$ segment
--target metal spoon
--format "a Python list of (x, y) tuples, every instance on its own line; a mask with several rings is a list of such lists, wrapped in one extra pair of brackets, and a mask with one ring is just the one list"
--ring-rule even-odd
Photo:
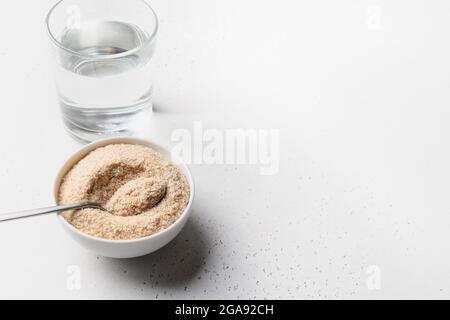
[(104, 210), (104, 209), (100, 204), (93, 202), (81, 202), (81, 203), (56, 206), (48, 207), (45, 208), (28, 210), (10, 213), (0, 214), (0, 222), (10, 220), (40, 215), (51, 213), (84, 208), (96, 208)]

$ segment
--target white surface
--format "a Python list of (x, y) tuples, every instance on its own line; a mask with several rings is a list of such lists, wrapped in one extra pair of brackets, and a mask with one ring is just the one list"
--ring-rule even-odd
[[(202, 120), (207, 128), (278, 128), (280, 132), (280, 171), (276, 176), (260, 176), (257, 166), (219, 166), (195, 165), (191, 167), (197, 188), (193, 217), (177, 239), (155, 254), (136, 260), (117, 261), (92, 255), (70, 239), (53, 216), (0, 224), (0, 298), (368, 298), (450, 298), (449, 255), (450, 202), (448, 195), (450, 188), (450, 40), (450, 4), (446, 1), (236, 1), (203, 0), (183, 1), (154, 0), (153, 5), (162, 22), (155, 61), (157, 65), (157, 87), (155, 101), (160, 112), (153, 117), (150, 136), (168, 141), (174, 128), (192, 128), (193, 120)], [(79, 145), (66, 134), (59, 118), (50, 65), (50, 53), (43, 23), (45, 14), (53, 1), (21, 1), (0, 2), (0, 77), (1, 85), (0, 168), (1, 212), (43, 206), (52, 203), (52, 183), (58, 167)], [(366, 284), (368, 266), (377, 265), (381, 271), (381, 290), (369, 290)], [(68, 290), (66, 282), (74, 264), (81, 269), (81, 290)], [(381, 10), (381, 24), (373, 26), (373, 14)]]

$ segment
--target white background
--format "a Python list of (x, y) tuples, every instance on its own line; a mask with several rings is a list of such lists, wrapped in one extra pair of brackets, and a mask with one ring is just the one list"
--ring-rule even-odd
[[(205, 128), (271, 128), (280, 130), (280, 169), (277, 175), (261, 176), (257, 165), (191, 165), (197, 189), (193, 217), (177, 239), (157, 253), (138, 259), (121, 261), (100, 257), (83, 249), (66, 234), (54, 216), (0, 223), (0, 298), (409, 298), (450, 298), (450, 200), (448, 196), (450, 189), (450, 5), (449, 1), (373, 0), (316, 1), (208, 0), (153, 0), (152, 4), (160, 17), (161, 26), (155, 60), (156, 71), (155, 114), (149, 124), (150, 136), (162, 143), (170, 142), (170, 133), (177, 128), (192, 129), (194, 120), (202, 120)], [(66, 134), (60, 120), (51, 70), (51, 51), (43, 23), (46, 12), (55, 1), (0, 1), (0, 124), (0, 212), (52, 205), (52, 185), (57, 169), (80, 145)], [(81, 274), (81, 290), (68, 290), (66, 283), (71, 265), (79, 266)], [(377, 266), (381, 272), (381, 289), (372, 291), (366, 284), (369, 266)]]

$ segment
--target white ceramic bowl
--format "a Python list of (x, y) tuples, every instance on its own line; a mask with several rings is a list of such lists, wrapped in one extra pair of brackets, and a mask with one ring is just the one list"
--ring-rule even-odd
[(138, 138), (124, 137), (101, 140), (94, 142), (83, 147), (68, 159), (58, 173), (55, 181), (54, 192), (55, 202), (58, 203), (58, 191), (63, 178), (73, 166), (90, 152), (98, 148), (111, 144), (124, 143), (148, 146), (158, 151), (171, 160), (178, 166), (185, 175), (188, 181), (190, 188), (190, 195), (188, 205), (177, 220), (167, 228), (155, 234), (145, 237), (133, 240), (109, 240), (92, 236), (82, 232), (74, 227), (64, 219), (61, 215), (57, 215), (58, 219), (66, 231), (78, 242), (86, 248), (94, 252), (103, 256), (115, 258), (131, 258), (145, 255), (155, 251), (167, 244), (177, 236), (184, 226), (190, 214), (194, 193), (194, 183), (188, 167), (178, 159), (174, 159), (168, 150), (150, 141)]

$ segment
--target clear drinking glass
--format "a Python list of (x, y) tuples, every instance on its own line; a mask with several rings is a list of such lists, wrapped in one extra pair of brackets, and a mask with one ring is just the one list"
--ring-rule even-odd
[(158, 23), (156, 15), (148, 3), (142, 0), (63, 0), (53, 6), (47, 15), (46, 22), (48, 33), (55, 49), (56, 71), (56, 82), (63, 119), (68, 130), (76, 137), (85, 141), (89, 141), (115, 134), (128, 134), (132, 129), (132, 123), (139, 114), (152, 107), (152, 65), (151, 60), (154, 53)]

